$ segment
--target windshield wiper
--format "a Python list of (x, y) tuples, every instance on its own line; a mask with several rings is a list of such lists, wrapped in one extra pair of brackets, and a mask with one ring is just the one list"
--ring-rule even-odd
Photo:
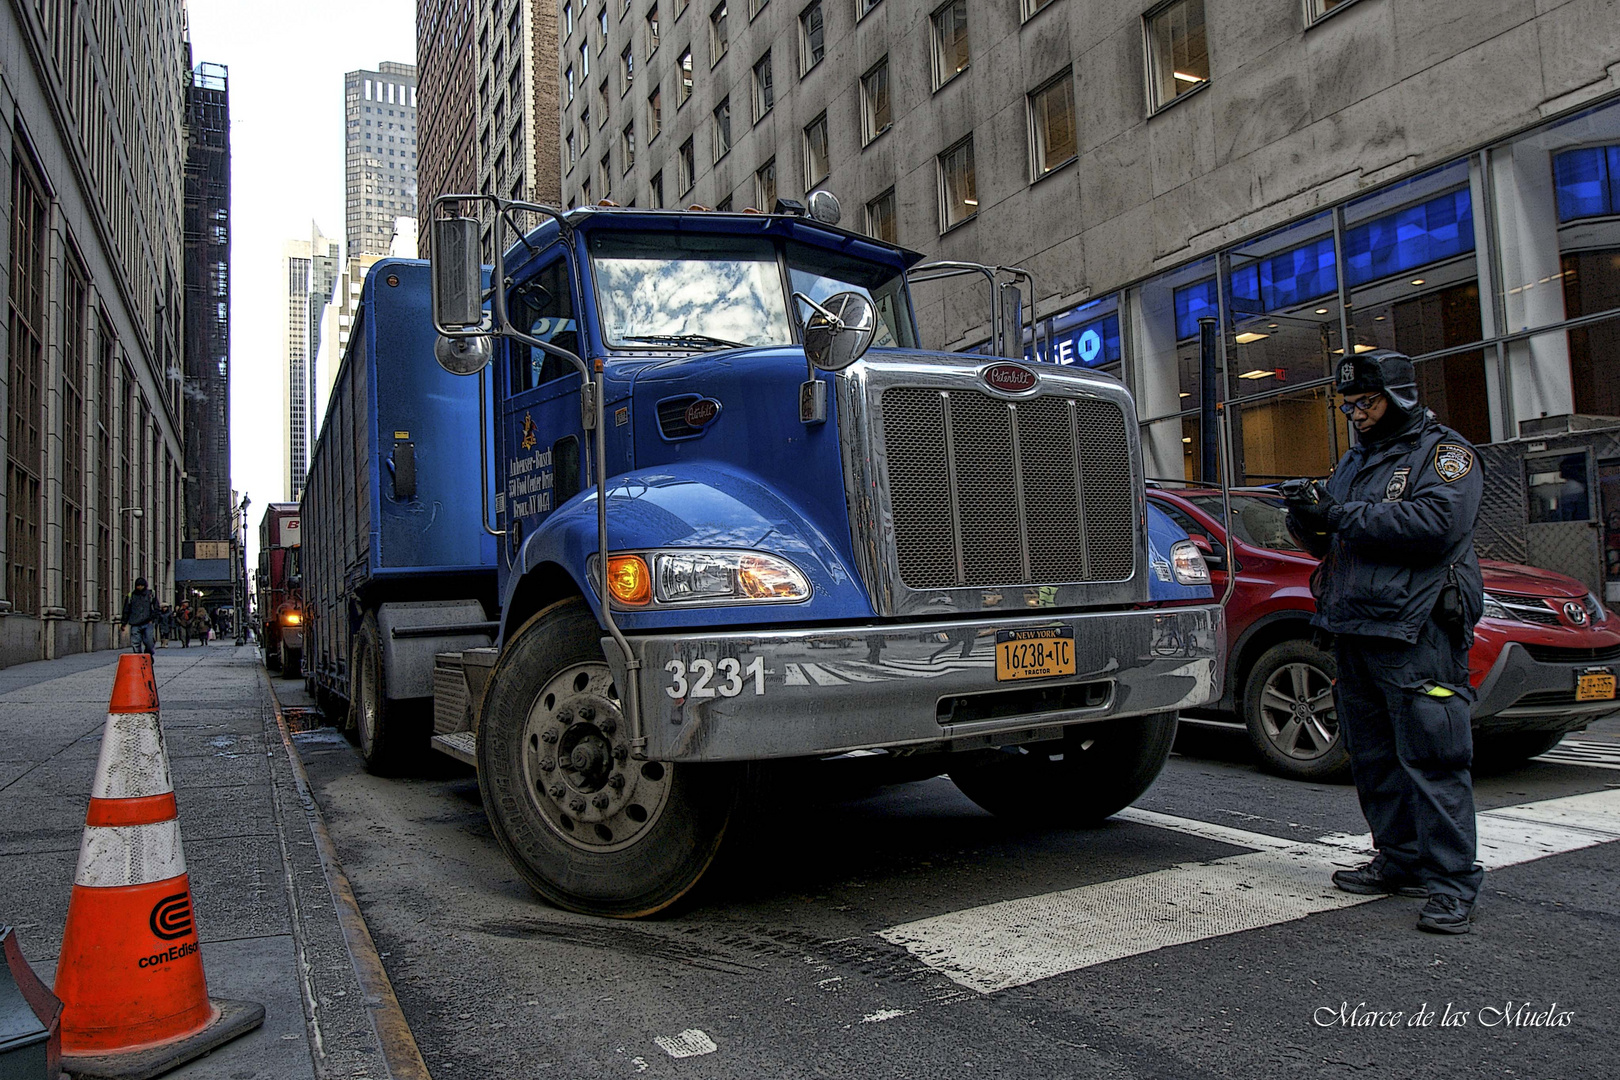
[(746, 344), (697, 333), (685, 333), (681, 334), (660, 334), (627, 336), (622, 340), (663, 344), (686, 344), (707, 345), (717, 348), (744, 348), (751, 347)]

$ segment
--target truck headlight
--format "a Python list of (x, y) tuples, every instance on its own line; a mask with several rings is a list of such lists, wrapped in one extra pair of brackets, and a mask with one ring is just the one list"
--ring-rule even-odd
[(1187, 586), (1207, 585), (1211, 582), (1210, 572), (1202, 554), (1191, 540), (1183, 540), (1171, 545), (1170, 559), (1173, 575), (1177, 583)]
[(797, 602), (808, 598), (810, 589), (802, 573), (785, 559), (763, 553), (743, 551), (673, 551), (654, 555), (656, 599), (661, 603), (720, 602)]
[(282, 615), (282, 622), (288, 626), (296, 626), (301, 624), (301, 615), (298, 611), (292, 610), (287, 610)]

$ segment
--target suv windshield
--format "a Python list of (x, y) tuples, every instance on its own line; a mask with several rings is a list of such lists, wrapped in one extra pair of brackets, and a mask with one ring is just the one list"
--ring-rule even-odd
[[(1303, 551), (1293, 539), (1286, 526), (1286, 504), (1280, 497), (1233, 494), (1231, 503), (1235, 520), (1232, 529), (1239, 540), (1251, 546), (1293, 552)], [(1187, 499), (1218, 522), (1222, 521), (1222, 499), (1217, 495), (1187, 495)]]
[(745, 346), (792, 345), (797, 339), (796, 325), (810, 313), (807, 305), (795, 301), (796, 318), (789, 318), (789, 291), (783, 280), (784, 263), (791, 290), (821, 301), (838, 292), (857, 291), (871, 298), (879, 316), (873, 343), (877, 347), (910, 346), (914, 341), (902, 274), (888, 267), (849, 258), (798, 243), (741, 237), (645, 234), (638, 236), (600, 234), (591, 237), (591, 251), (603, 337), (610, 348), (683, 345), (706, 349)]

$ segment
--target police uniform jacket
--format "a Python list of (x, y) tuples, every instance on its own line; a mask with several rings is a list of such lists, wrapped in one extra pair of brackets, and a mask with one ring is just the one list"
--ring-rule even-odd
[(1388, 637), (1412, 643), (1434, 611), (1443, 587), (1454, 581), (1461, 593), (1463, 644), (1469, 645), (1483, 606), (1483, 585), (1472, 537), (1484, 487), (1481, 469), (1472, 445), (1426, 410), (1400, 433), (1373, 446), (1357, 445), (1343, 457), (1326, 486), (1340, 504), (1330, 511), (1336, 527), (1326, 539), (1293, 530), (1323, 561), (1311, 580), (1318, 607), (1312, 624), (1331, 633)]

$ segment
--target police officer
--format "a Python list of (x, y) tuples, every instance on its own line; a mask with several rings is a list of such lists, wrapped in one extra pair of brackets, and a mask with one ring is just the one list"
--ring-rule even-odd
[(1333, 884), (1351, 893), (1428, 896), (1416, 926), (1437, 933), (1466, 934), (1484, 873), (1476, 863), (1476, 826), (1471, 774), (1473, 752), (1467, 655), (1483, 605), (1482, 579), (1472, 540), (1484, 483), (1474, 447), (1420, 405), (1411, 360), (1391, 350), (1373, 350), (1340, 363), (1335, 386), (1360, 437), (1326, 483), (1289, 484), (1289, 527), (1304, 546), (1323, 560), (1311, 581), (1318, 605), (1314, 625), (1335, 636), (1337, 710), (1362, 808), (1378, 853), (1364, 868), (1334, 872)]

